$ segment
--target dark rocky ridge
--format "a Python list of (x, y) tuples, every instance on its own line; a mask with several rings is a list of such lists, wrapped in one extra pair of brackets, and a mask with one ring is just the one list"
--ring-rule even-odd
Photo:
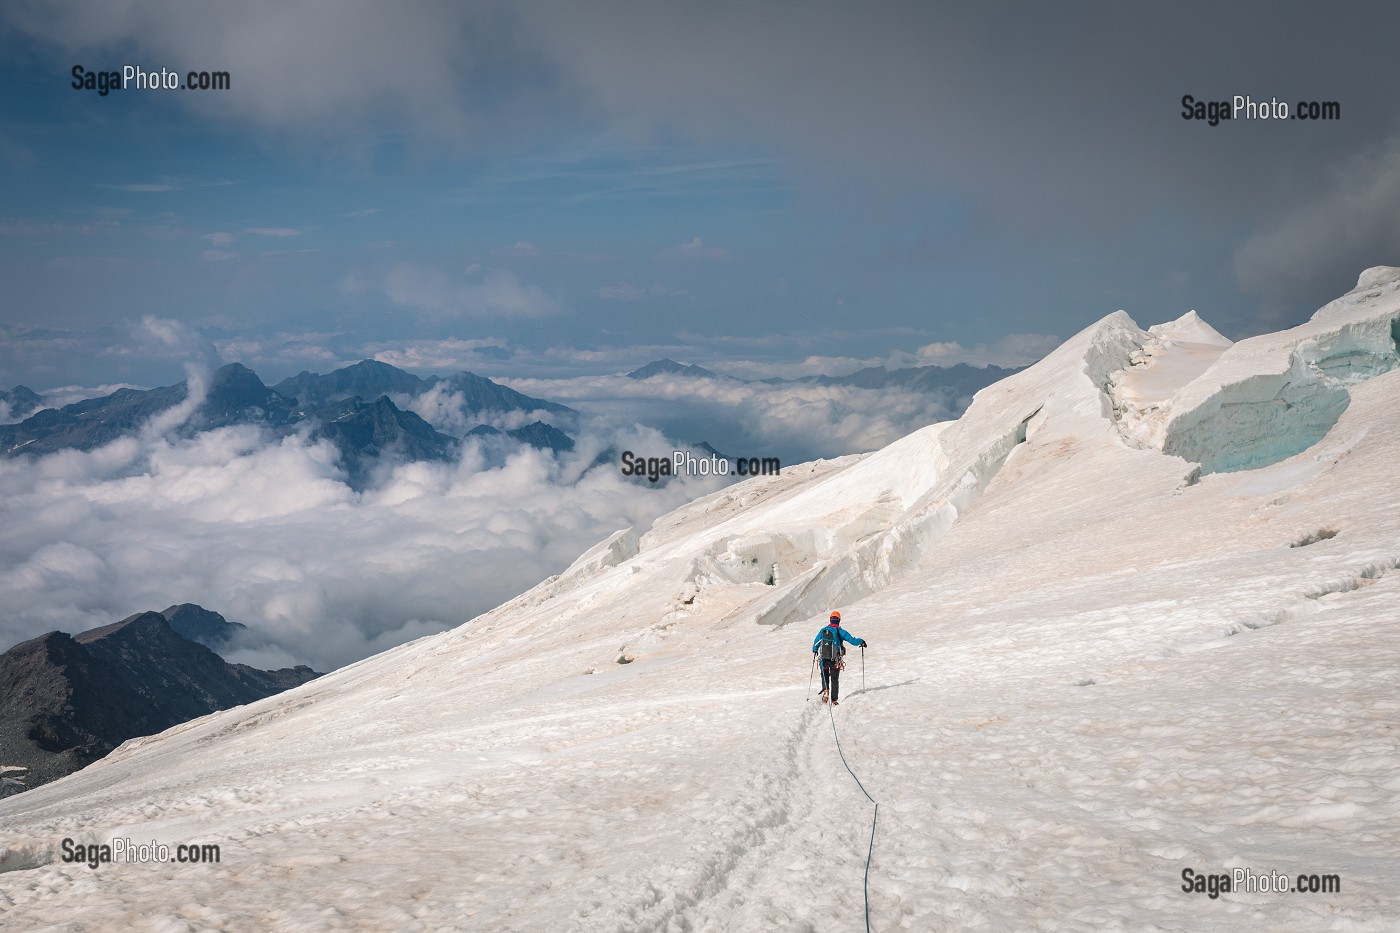
[(511, 438), (534, 447), (561, 453), (572, 451), (575, 446), (575, 441), (563, 431), (541, 421), (536, 421), (522, 427), (505, 432)]
[(558, 415), (576, 415), (576, 411), (560, 404), (528, 396), (470, 372), (462, 372), (446, 378), (435, 376), (421, 378), (385, 363), (372, 360), (365, 360), (324, 375), (303, 372), (276, 385), (273, 390), (306, 406), (319, 406), (357, 396), (365, 400), (387, 395), (416, 396), (438, 385), (443, 385), (463, 396), (462, 409), (474, 412), (544, 411)]
[(364, 360), (326, 374), (315, 374), (304, 371), (277, 384), (273, 390), (304, 405), (317, 406), (358, 396), (363, 399), (395, 394), (416, 394), (421, 391), (423, 380), (412, 374), (375, 360)]
[(222, 615), (191, 603), (186, 603), (171, 606), (161, 612), (174, 632), (182, 637), (201, 644), (217, 652), (242, 631), (246, 630), (246, 626), (226, 620)]
[(310, 436), (312, 440), (327, 439), (338, 448), (352, 488), (363, 489), (369, 484), (374, 467), (382, 456), (387, 454), (409, 461), (449, 461), (456, 456), (459, 445), (458, 439), (440, 433), (415, 413), (398, 409), (387, 396), (383, 396), (368, 405), (357, 397), (337, 403), (340, 413), (335, 417), (324, 421)]
[[(0, 765), (28, 767), (27, 786), (34, 787), (73, 772), (102, 757), (128, 739), (153, 734), (199, 716), (273, 695), (321, 675), (304, 666), (270, 672), (224, 661), (211, 650), (174, 632), (163, 613), (147, 612), (74, 636), (54, 631), (22, 643), (0, 655), (0, 683), (6, 686), (0, 697)], [(193, 610), (208, 611), (188, 604), (171, 610)]]

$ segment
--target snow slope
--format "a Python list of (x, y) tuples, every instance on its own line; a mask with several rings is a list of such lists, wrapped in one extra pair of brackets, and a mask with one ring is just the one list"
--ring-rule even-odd
[[(1195, 316), (1145, 332), (1120, 311), (1085, 330), (1038, 364), (982, 391), (960, 421), (928, 427), (874, 454), (804, 465), (725, 489), (659, 520), (649, 531), (616, 533), (559, 576), (461, 627), (357, 663), (296, 690), (132, 742), (79, 774), (0, 802), (0, 905), (6, 929), (823, 930), (863, 928), (862, 883), (871, 807), (841, 763), (832, 736), (881, 809), (870, 877), (872, 929), (1392, 930), (1400, 926), (1400, 504), (1392, 493), (1400, 448), (1395, 361), (1400, 269), (1379, 269), (1301, 328), (1228, 345)], [(873, 647), (850, 660), (835, 715), (807, 698), (811, 638), (830, 607)], [(63, 839), (220, 843), (218, 865), (62, 863)], [(1339, 874), (1339, 894), (1183, 893), (1182, 871), (1228, 871)]]

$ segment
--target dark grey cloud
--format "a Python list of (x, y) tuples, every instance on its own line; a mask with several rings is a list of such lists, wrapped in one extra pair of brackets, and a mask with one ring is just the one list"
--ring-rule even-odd
[(1331, 284), (1330, 294), (1340, 294), (1352, 285), (1360, 268), (1394, 263), (1400, 254), (1400, 137), (1393, 137), (1381, 146), (1372, 147), (1332, 167), (1309, 192), (1288, 202), (1264, 221), (1235, 254), (1235, 272), (1243, 288), (1267, 299), (1269, 308), (1286, 307), (1289, 296), (1320, 280)]
[[(126, 49), (178, 67), (220, 64), (237, 74), (237, 91), (214, 102), (194, 94), (187, 103), (209, 117), (298, 136), (324, 134), (350, 150), (394, 124), (422, 144), (488, 148), (580, 129), (642, 143), (673, 137), (775, 150), (817, 210), (890, 211), (904, 222), (931, 225), (914, 243), (951, 263), (968, 256), (988, 267), (998, 247), (1028, 241), (1066, 265), (1092, 253), (1085, 271), (1129, 298), (1143, 269), (1161, 283), (1190, 281), (1195, 291), (1226, 299), (1234, 288), (1270, 305), (1285, 300), (1269, 266), (1288, 271), (1287, 304), (1298, 314), (1336, 293), (1337, 267), (1395, 258), (1396, 238), (1387, 224), (1367, 219), (1319, 247), (1339, 256), (1314, 258), (1303, 225), (1352, 205), (1375, 214), (1367, 192), (1386, 198), (1397, 168), (1386, 155), (1400, 130), (1400, 112), (1393, 106), (1393, 48), (1400, 10), (1390, 4), (949, 4), (888, 0), (872, 3), (716, 0), (701, 4), (621, 0), (494, 3), (257, 2), (210, 7), (153, 0), (110, 4), (17, 2), (6, 5), (5, 19), (20, 32), (68, 49)], [(1232, 96), (1340, 101), (1344, 118), (1336, 123), (1237, 123), (1212, 127), (1180, 119), (1182, 95), (1214, 100)], [(937, 195), (958, 216), (946, 230), (908, 207), (921, 194)], [(1332, 181), (1360, 153), (1370, 153), (1372, 180), (1359, 187)], [(1273, 248), (1302, 262), (1268, 259)], [(1141, 253), (1173, 252), (1157, 261)]]

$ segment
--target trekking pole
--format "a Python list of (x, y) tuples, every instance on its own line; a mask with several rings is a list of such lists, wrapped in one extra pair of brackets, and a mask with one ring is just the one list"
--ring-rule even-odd
[(861, 689), (863, 693), (865, 689), (864, 680), (864, 653), (865, 647), (863, 643), (861, 646), (862, 670), (862, 687)]
[(814, 652), (813, 656), (811, 673), (809, 675), (809, 690), (804, 702), (810, 701), (810, 694), (816, 667), (817, 659)]

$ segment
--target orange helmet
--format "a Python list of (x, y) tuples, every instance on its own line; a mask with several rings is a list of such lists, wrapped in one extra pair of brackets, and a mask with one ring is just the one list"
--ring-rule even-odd
[(833, 610), (830, 616), (830, 622), (838, 624), (841, 620), (841, 615), (839, 611)]

